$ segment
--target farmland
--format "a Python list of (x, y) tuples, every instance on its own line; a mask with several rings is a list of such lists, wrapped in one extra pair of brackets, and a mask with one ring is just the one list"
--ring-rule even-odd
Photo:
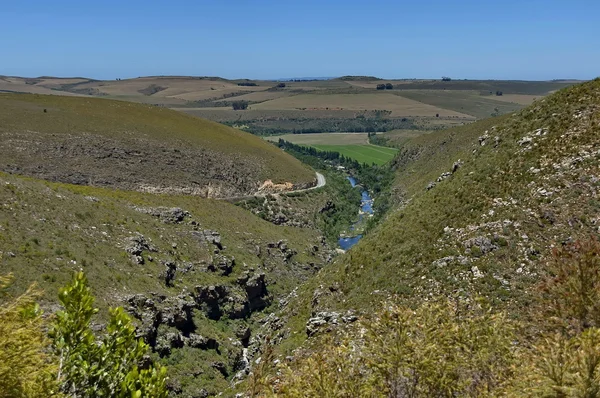
[[(80, 77), (63, 79), (51, 77), (27, 78), (0, 76), (0, 91), (87, 97), (99, 97), (137, 102), (170, 108), (199, 117), (222, 123), (262, 136), (279, 135), (288, 133), (367, 132), (401, 130), (434, 130), (464, 125), (480, 119), (514, 112), (552, 92), (575, 83), (571, 81), (519, 81), (414, 79), (384, 80), (367, 76), (348, 76), (327, 80), (276, 81), (239, 79), (231, 80), (218, 77), (152, 76), (129, 79), (97, 80)], [(245, 101), (247, 108), (242, 110), (232, 110), (233, 103)], [(376, 87), (386, 84), (390, 87), (384, 90)]]
[(387, 163), (393, 158), (397, 151), (397, 149), (377, 146), (368, 144), (369, 145), (311, 145), (315, 148), (324, 151), (333, 151), (338, 152), (345, 156), (356, 160), (361, 163), (369, 164), (374, 163), (380, 165)]
[(393, 158), (398, 149), (379, 146), (370, 144), (368, 138), (368, 134), (362, 133), (323, 133), (321, 134), (291, 134), (269, 137), (269, 141), (275, 141), (282, 139), (300, 145), (310, 146), (322, 151), (334, 151), (362, 163), (370, 164), (374, 163), (379, 165), (387, 163)]

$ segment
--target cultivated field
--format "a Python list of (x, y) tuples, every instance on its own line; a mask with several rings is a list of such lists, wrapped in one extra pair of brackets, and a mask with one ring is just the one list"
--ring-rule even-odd
[(321, 134), (290, 134), (267, 137), (269, 141), (277, 142), (280, 138), (295, 144), (310, 146), (323, 151), (331, 151), (338, 152), (348, 157), (356, 160), (360, 162), (369, 164), (373, 163), (381, 165), (386, 163), (392, 159), (398, 150), (394, 148), (383, 147), (369, 144), (368, 134), (364, 133), (323, 133)]
[(522, 105), (496, 100), (500, 97), (488, 95), (483, 96), (479, 92), (464, 90), (445, 91), (441, 90), (402, 90), (397, 92), (400, 96), (436, 106), (442, 108), (449, 109), (478, 118), (484, 118), (489, 117), (498, 110), (498, 114), (503, 114), (513, 112), (522, 108)]
[(324, 151), (333, 151), (338, 152), (345, 156), (356, 160), (361, 163), (371, 164), (372, 163), (380, 165), (389, 162), (394, 156), (398, 150), (394, 148), (390, 148), (372, 145), (368, 144), (369, 145), (310, 145), (318, 149)]
[(391, 117), (416, 116), (427, 116), (434, 117), (438, 114), (444, 117), (449, 117), (472, 118), (472, 116), (420, 102), (399, 96), (387, 93), (374, 93), (370, 94), (333, 94), (329, 95), (317, 94), (302, 94), (291, 97), (280, 98), (253, 105), (249, 108), (259, 110), (273, 110), (277, 109), (286, 110), (350, 110), (354, 111), (377, 110), (386, 110), (391, 111)]

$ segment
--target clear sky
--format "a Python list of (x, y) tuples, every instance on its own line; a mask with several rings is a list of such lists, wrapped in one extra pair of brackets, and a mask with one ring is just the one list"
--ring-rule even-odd
[(352, 75), (373, 75), (386, 78), (436, 78), (447, 75), (454, 78), (517, 79), (543, 80), (557, 78), (589, 79), (600, 75), (600, 0), (401, 0), (391, 1), (369, 0), (215, 0), (211, 1), (95, 0), (0, 0), (0, 74), (26, 76), (80, 76), (108, 79), (155, 75), (183, 75), (261, 78), (309, 77)]

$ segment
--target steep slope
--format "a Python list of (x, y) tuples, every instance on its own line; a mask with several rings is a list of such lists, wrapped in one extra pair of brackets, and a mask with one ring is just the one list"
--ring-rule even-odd
[[(437, 295), (468, 298), (485, 297), (498, 308), (506, 308), (514, 317), (523, 315), (531, 298), (531, 288), (542, 279), (551, 249), (579, 238), (598, 234), (600, 207), (599, 195), (600, 117), (600, 79), (557, 92), (513, 115), (415, 139), (407, 144), (398, 161), (397, 186), (403, 194), (401, 207), (390, 215), (379, 227), (333, 265), (324, 269), (300, 292), (288, 325), (305, 339), (306, 319), (323, 311), (370, 310), (392, 294), (407, 303), (417, 303)], [(302, 338), (296, 336), (290, 343), (294, 347)], [(326, 319), (320, 319), (320, 326), (327, 325)]]
[(138, 331), (151, 345), (156, 356), (169, 366), (172, 390), (188, 396), (202, 396), (202, 389), (215, 394), (228, 388), (231, 379), (248, 365), (246, 358), (251, 358), (269, 321), (264, 319), (297, 286), (315, 273), (332, 255), (314, 230), (275, 226), (227, 202), (188, 196), (155, 195), (57, 183), (0, 173), (0, 274), (13, 273), (15, 278), (14, 290), (21, 291), (34, 281), (44, 290), (43, 306), (50, 313), (56, 309), (58, 287), (63, 287), (75, 271), (84, 270), (100, 307), (122, 305), (135, 316), (140, 327)]
[(159, 107), (103, 99), (21, 94), (0, 94), (0, 171), (28, 175), (55, 181), (151, 192), (192, 194), (207, 197), (227, 197), (253, 194), (267, 179), (277, 183), (289, 182), (297, 187), (305, 187), (315, 182), (314, 173), (295, 159), (257, 137), (222, 125)]

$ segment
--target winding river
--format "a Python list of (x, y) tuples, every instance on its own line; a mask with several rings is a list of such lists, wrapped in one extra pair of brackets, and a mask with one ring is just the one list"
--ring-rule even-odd
[[(362, 194), (361, 205), (359, 213), (359, 220), (350, 227), (350, 231), (354, 231), (356, 225), (363, 222), (363, 218), (365, 214), (373, 215), (373, 211), (372, 204), (373, 206), (373, 201), (368, 192), (369, 191), (363, 190), (361, 194)], [(362, 234), (358, 234), (354, 236), (339, 236), (338, 243), (341, 249), (345, 250), (349, 250), (353, 246), (362, 238)], [(353, 188), (358, 184), (357, 183), (354, 177), (349, 176), (348, 179)]]

